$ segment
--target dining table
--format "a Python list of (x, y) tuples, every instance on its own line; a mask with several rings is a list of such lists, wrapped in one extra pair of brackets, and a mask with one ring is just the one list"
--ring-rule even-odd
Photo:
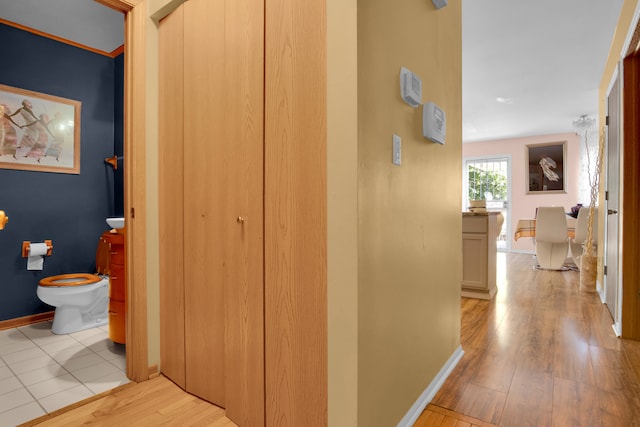
[[(536, 220), (535, 218), (522, 218), (518, 220), (514, 234), (514, 240), (516, 241), (520, 238), (524, 237), (528, 237), (535, 238)], [(567, 238), (575, 238), (575, 231), (576, 219), (568, 215), (567, 220)]]

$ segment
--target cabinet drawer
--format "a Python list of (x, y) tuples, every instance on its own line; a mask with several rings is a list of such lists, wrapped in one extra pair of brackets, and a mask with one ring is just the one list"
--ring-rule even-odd
[(109, 298), (112, 300), (125, 301), (126, 292), (125, 279), (123, 278), (118, 278), (110, 276), (109, 282)]
[(124, 246), (122, 245), (113, 245), (113, 243), (110, 247), (110, 264), (123, 265), (125, 264), (125, 259)]
[(464, 216), (462, 223), (462, 233), (486, 233), (488, 229), (487, 220), (487, 216)]
[(110, 279), (123, 280), (125, 279), (125, 269), (124, 265), (115, 264), (110, 266), (110, 268), (109, 275)]
[(124, 344), (126, 340), (125, 337), (125, 303), (122, 301), (109, 301), (109, 338), (116, 343)]

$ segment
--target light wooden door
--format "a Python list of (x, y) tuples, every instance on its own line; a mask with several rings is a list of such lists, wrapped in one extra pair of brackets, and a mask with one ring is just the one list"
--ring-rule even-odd
[[(227, 416), (239, 425), (260, 425), (264, 424), (263, 195), (263, 3), (255, 0), (190, 0), (162, 21), (160, 28), (161, 59), (160, 140), (161, 209), (175, 211), (160, 217), (162, 282), (161, 286), (162, 334), (162, 371), (188, 391), (226, 409)], [(174, 159), (183, 165), (171, 164)], [(175, 303), (183, 298), (183, 305)]]
[(226, 408), (226, 415), (240, 426), (306, 426), (327, 425), (327, 229), (326, 18), (325, 1), (189, 0), (160, 23), (160, 179), (161, 372), (189, 391)]
[(184, 9), (180, 8), (161, 21), (159, 29), (159, 155), (159, 204), (158, 208), (159, 232), (160, 312), (160, 329), (161, 371), (181, 387), (185, 389), (185, 329), (184, 244), (185, 240), (184, 229), (184, 123), (183, 106), (184, 102), (183, 63), (184, 38), (183, 31)]
[(229, 247), (233, 247), (231, 226), (235, 225), (229, 221), (233, 214), (229, 198), (231, 190), (227, 181), (231, 153), (225, 149), (232, 145), (225, 141), (225, 102), (225, 52), (224, 39), (225, 29), (224, 2), (195, 0), (184, 3), (184, 163), (184, 226), (185, 245), (184, 250), (186, 389), (194, 394), (225, 408), (225, 283), (230, 272), (225, 271)]

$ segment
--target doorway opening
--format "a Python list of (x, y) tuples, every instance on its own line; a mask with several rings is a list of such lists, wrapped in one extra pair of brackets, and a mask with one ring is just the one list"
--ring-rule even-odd
[(510, 239), (506, 237), (510, 235), (510, 211), (511, 177), (511, 159), (509, 155), (499, 157), (477, 157), (464, 159), (463, 180), (463, 206), (465, 210), (469, 208), (469, 200), (485, 200), (487, 211), (501, 212), (504, 218), (497, 241), (497, 250), (502, 251), (510, 251), (511, 247)]

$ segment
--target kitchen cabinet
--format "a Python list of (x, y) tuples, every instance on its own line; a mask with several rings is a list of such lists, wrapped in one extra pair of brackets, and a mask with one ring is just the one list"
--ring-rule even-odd
[(463, 212), (462, 223), (462, 240), (463, 262), (462, 287), (462, 296), (488, 300), (493, 298), (497, 292), (496, 281), (496, 241), (499, 232), (497, 219), (500, 212)]

